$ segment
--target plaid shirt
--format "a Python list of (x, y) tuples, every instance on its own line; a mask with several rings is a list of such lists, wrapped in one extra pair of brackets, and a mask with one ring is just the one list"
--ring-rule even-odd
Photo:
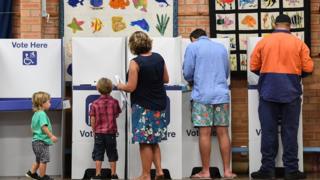
[(116, 119), (119, 115), (121, 112), (121, 110), (119, 106), (118, 100), (114, 99), (112, 96), (108, 95), (101, 95), (99, 98), (92, 103), (90, 111), (90, 117), (95, 117), (95, 133), (109, 134), (113, 134), (117, 133), (117, 126)]

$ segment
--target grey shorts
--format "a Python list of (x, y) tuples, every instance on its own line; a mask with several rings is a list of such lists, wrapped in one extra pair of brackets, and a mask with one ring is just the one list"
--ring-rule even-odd
[(35, 141), (33, 141), (32, 144), (33, 151), (36, 157), (36, 162), (39, 163), (45, 163), (50, 162), (49, 149), (49, 145), (45, 144), (43, 141), (37, 140)]

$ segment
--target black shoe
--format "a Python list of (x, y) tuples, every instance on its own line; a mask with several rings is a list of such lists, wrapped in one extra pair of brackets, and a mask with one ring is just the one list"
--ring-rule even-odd
[(293, 180), (306, 179), (306, 174), (302, 172), (298, 171), (294, 171), (296, 172), (287, 173), (285, 174), (285, 178), (283, 179), (288, 180)]
[(273, 172), (269, 172), (258, 170), (260, 171), (258, 171), (251, 173), (251, 177), (254, 179), (275, 179), (275, 173)]
[(99, 175), (94, 176), (90, 179), (92, 180), (96, 180), (97, 179), (101, 180), (102, 178), (102, 177), (99, 173)]
[(118, 174), (113, 174), (115, 175), (111, 175), (111, 179), (119, 179), (117, 175)]
[(39, 180), (54, 180), (54, 179), (47, 175), (42, 176), (44, 177), (39, 177)]
[(38, 174), (35, 172), (36, 173), (31, 173), (30, 169), (25, 175), (26, 177), (36, 180), (40, 179), (39, 178)]

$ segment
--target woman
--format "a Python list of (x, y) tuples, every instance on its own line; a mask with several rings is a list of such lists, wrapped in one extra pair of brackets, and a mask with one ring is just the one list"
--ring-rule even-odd
[(133, 136), (132, 141), (139, 143), (140, 154), (142, 165), (142, 173), (138, 180), (151, 180), (150, 171), (152, 163), (153, 162), (156, 168), (156, 179), (164, 179), (164, 174), (161, 165), (161, 154), (159, 144), (161, 141), (166, 139), (167, 124), (165, 115), (166, 101), (166, 93), (164, 84), (169, 82), (168, 72), (164, 60), (161, 55), (158, 54), (151, 51), (152, 47), (152, 41), (145, 32), (138, 31), (133, 33), (129, 39), (129, 47), (132, 54), (133, 54), (138, 56), (130, 61), (129, 67), (128, 80), (127, 84), (118, 84), (117, 89), (132, 93), (131, 94), (132, 118), (132, 130)]

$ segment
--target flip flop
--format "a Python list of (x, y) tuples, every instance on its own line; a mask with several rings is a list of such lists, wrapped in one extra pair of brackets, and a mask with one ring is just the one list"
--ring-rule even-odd
[(213, 179), (209, 176), (210, 177), (203, 177), (199, 175), (199, 173), (198, 173), (196, 174), (195, 174), (191, 176), (190, 175), (190, 179), (197, 179), (206, 180)]
[(236, 174), (233, 174), (229, 177), (223, 177), (223, 179), (228, 180), (234, 179), (238, 177), (237, 176)]

